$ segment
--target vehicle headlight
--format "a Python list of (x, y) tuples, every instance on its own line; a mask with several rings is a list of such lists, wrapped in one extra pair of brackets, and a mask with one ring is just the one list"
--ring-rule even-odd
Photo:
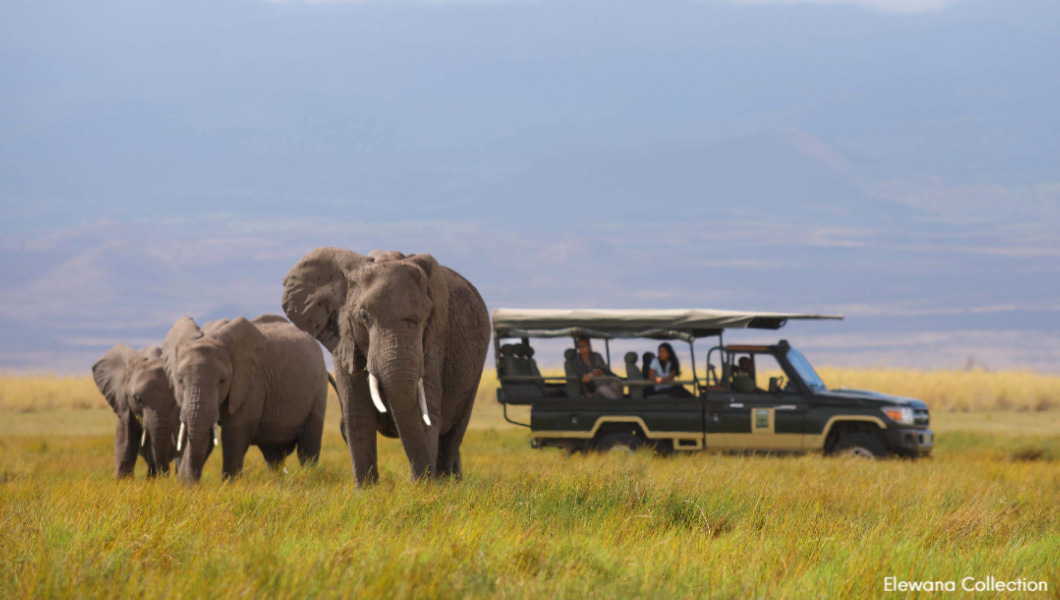
[(914, 412), (912, 408), (904, 407), (892, 407), (883, 409), (884, 414), (888, 416), (892, 420), (898, 423), (911, 425), (914, 424)]

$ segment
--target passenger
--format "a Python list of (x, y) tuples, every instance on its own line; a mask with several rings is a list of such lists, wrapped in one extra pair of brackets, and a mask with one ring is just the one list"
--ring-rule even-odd
[(621, 384), (617, 381), (604, 381), (594, 382), (593, 380), (600, 377), (615, 377), (600, 354), (592, 351), (590, 339), (584, 336), (577, 339), (576, 344), (578, 355), (574, 361), (576, 375), (581, 378), (587, 395), (591, 397), (597, 393), (601, 396), (610, 399), (618, 399), (622, 397)]
[(738, 359), (738, 366), (733, 374), (732, 385), (733, 390), (737, 392), (750, 393), (757, 391), (755, 379), (753, 363), (749, 356)]
[(658, 355), (651, 362), (649, 373), (649, 380), (655, 382), (654, 393), (674, 397), (691, 397), (690, 393), (682, 386), (670, 383), (681, 374), (679, 360), (670, 343), (662, 343), (658, 348)]

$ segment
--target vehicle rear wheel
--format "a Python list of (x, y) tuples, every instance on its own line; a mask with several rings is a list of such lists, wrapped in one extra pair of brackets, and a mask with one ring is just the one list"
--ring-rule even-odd
[(595, 447), (599, 452), (632, 453), (643, 445), (643, 440), (636, 434), (624, 432), (619, 432), (606, 435), (596, 442)]
[(852, 433), (844, 436), (838, 440), (832, 451), (832, 455), (877, 459), (886, 457), (887, 453), (886, 449), (879, 439), (867, 433)]

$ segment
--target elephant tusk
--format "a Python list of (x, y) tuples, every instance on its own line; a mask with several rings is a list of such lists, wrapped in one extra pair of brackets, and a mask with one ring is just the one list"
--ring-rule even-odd
[(369, 371), (368, 378), (369, 386), (373, 402), (378, 412), (383, 413), (387, 412), (380, 395), (378, 381), (374, 375)]
[(146, 429), (144, 429), (142, 434), (141, 441), (141, 447), (145, 447), (146, 446), (147, 438), (147, 433)]
[(428, 414), (423, 380), (421, 377), (418, 384), (418, 397), (424, 422), (429, 428), (432, 424)]
[(214, 445), (216, 448), (219, 444), (219, 439), (218, 428), (215, 426), (210, 428), (213, 434)]
[(181, 453), (185, 431), (186, 426), (184, 422), (181, 422), (177, 438), (176, 451)]

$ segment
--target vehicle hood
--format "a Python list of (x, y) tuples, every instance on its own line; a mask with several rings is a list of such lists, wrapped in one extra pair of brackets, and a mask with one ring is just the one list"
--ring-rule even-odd
[(819, 393), (816, 397), (841, 402), (858, 401), (881, 406), (900, 406), (926, 410), (928, 406), (924, 402), (913, 398), (884, 394), (874, 391), (850, 389), (837, 389)]

